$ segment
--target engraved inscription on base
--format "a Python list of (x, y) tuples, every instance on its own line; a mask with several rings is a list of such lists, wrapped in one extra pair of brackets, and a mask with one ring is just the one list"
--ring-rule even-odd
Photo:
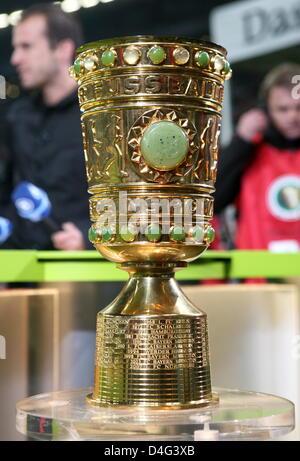
[(189, 318), (161, 319), (114, 318), (104, 317), (101, 313), (98, 317), (97, 332), (97, 365), (101, 367), (118, 368), (126, 363), (128, 369), (143, 370), (150, 370), (188, 368), (208, 365), (208, 347), (206, 333), (206, 319), (202, 316)]

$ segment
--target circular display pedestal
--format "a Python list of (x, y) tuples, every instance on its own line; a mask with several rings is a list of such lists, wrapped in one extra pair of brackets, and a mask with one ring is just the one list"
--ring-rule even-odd
[(37, 440), (85, 440), (124, 441), (186, 441), (209, 440), (271, 440), (286, 434), (294, 429), (294, 407), (293, 403), (285, 399), (272, 395), (235, 389), (219, 388), (213, 388), (214, 393), (218, 394), (219, 400), (217, 404), (204, 408), (184, 410), (152, 410), (136, 407), (121, 409), (94, 407), (86, 403), (86, 395), (91, 392), (92, 388), (81, 388), (61, 391), (33, 396), (20, 401), (17, 405), (17, 428), (19, 432)]

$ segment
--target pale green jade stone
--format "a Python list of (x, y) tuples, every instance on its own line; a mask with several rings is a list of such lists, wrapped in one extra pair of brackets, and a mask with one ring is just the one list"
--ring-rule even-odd
[(98, 233), (96, 229), (92, 226), (91, 226), (88, 232), (88, 235), (89, 241), (93, 243), (95, 241), (96, 241), (98, 237)]
[(193, 228), (192, 235), (193, 237), (196, 242), (199, 243), (203, 242), (204, 236), (204, 230), (202, 226), (197, 225)]
[(170, 235), (172, 240), (177, 241), (181, 241), (185, 239), (185, 232), (184, 227), (179, 225), (175, 225), (172, 229)]
[(132, 242), (134, 241), (136, 237), (136, 233), (134, 227), (129, 224), (130, 225), (123, 225), (120, 230), (120, 234), (122, 239), (127, 242)]
[(148, 227), (146, 231), (146, 236), (148, 240), (154, 242), (158, 241), (161, 237), (162, 234), (160, 226), (157, 224), (153, 224), (149, 226)]
[(198, 63), (201, 67), (205, 67), (208, 66), (210, 59), (210, 57), (208, 53), (206, 52), (200, 52), (198, 56)]
[(156, 169), (166, 170), (170, 170), (181, 164), (185, 158), (189, 148), (189, 140), (184, 130), (174, 122), (168, 121), (159, 121), (152, 124), (145, 130), (141, 140), (141, 152), (147, 164)]
[(101, 60), (102, 64), (107, 67), (112, 66), (113, 66), (114, 63), (116, 58), (114, 51), (111, 50), (107, 50), (102, 53)]
[(81, 60), (77, 59), (74, 62), (74, 70), (76, 74), (79, 74), (81, 70)]
[(208, 226), (205, 232), (206, 240), (208, 243), (212, 243), (214, 241), (215, 235), (215, 230), (210, 226)]
[(163, 48), (159, 46), (154, 46), (149, 50), (148, 55), (149, 58), (153, 64), (159, 64), (165, 60), (166, 56), (166, 54)]

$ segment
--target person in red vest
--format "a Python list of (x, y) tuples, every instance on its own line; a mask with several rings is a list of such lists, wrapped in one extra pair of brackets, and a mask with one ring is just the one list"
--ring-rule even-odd
[(215, 212), (220, 213), (229, 203), (235, 203), (237, 210), (237, 229), (235, 239), (235, 247), (239, 249), (266, 249), (277, 252), (291, 252), (300, 250), (300, 65), (286, 63), (278, 66), (267, 74), (261, 86), (260, 96), (263, 103), (262, 108), (255, 108), (243, 114), (238, 121), (235, 134), (231, 142), (220, 154), (215, 197)]

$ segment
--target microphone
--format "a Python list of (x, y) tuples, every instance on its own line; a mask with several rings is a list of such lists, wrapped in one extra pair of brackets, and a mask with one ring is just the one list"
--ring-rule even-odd
[(52, 208), (51, 203), (47, 194), (44, 190), (39, 188), (33, 184), (26, 181), (23, 181), (17, 185), (12, 194), (12, 199), (20, 216), (33, 222), (42, 222), (46, 224), (48, 228), (52, 233), (61, 230), (61, 227), (51, 217)]
[(3, 217), (0, 217), (0, 244), (4, 243), (10, 236), (11, 235), (13, 230), (13, 226), (12, 222), (8, 219)]

